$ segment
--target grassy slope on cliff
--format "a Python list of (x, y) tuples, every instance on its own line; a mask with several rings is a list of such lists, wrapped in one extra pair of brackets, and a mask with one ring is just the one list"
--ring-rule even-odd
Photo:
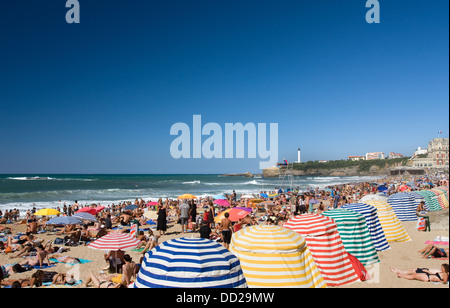
[(324, 170), (341, 169), (358, 167), (358, 172), (369, 172), (372, 166), (376, 166), (382, 169), (386, 167), (391, 167), (397, 164), (401, 163), (404, 167), (409, 159), (409, 157), (404, 157), (402, 158), (389, 159), (369, 160), (354, 161), (348, 160), (337, 160), (325, 162), (310, 161), (303, 163), (293, 163), (293, 170), (300, 170), (304, 171), (326, 169)]

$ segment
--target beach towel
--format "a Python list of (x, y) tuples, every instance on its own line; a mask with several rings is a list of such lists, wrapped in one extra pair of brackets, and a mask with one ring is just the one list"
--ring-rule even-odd
[(80, 263), (70, 263), (62, 262), (58, 260), (55, 258), (50, 258), (49, 260), (56, 263), (61, 263), (71, 265), (73, 266), (79, 264), (83, 264), (93, 262), (93, 261), (85, 259), (82, 259), (78, 258), (80, 261)]
[(78, 285), (82, 283), (82, 280), (78, 280), (75, 282), (76, 283), (71, 285), (67, 284), (61, 285), (54, 284), (51, 282), (46, 282), (42, 284), (41, 288), (69, 288)]
[(426, 241), (425, 244), (440, 245), (449, 245), (449, 242), (439, 241)]
[(42, 263), (44, 264), (41, 266), (33, 266), (34, 269), (44, 269), (53, 267), (57, 266), (53, 264), (50, 265), (46, 263)]

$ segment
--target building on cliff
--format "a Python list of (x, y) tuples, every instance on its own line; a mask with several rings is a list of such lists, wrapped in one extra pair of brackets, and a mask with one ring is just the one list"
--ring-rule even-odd
[(368, 152), (370, 153), (366, 153), (366, 160), (383, 159), (385, 159), (385, 154), (382, 152)]
[(449, 138), (435, 138), (430, 141), (428, 145), (426, 157), (417, 157), (417, 156), (412, 159), (412, 167), (427, 168), (449, 169)]

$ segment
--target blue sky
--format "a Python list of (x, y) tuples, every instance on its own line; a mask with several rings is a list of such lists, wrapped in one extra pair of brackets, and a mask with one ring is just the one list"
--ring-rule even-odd
[(442, 130), (442, 137), (448, 137), (449, 117), (449, 1), (381, 0), (381, 24), (368, 24), (365, 19), (366, 9), (364, 0), (270, 1), (191, 1), (80, 0), (81, 24), (67, 24), (65, 1), (1, 1), (0, 7), (0, 173), (213, 173), (257, 171), (260, 159), (172, 159), (169, 149), (174, 137), (168, 133), (175, 122), (191, 123), (193, 114), (201, 114), (203, 122), (230, 123), (279, 123), (279, 159), (296, 160), (298, 147), (302, 147), (302, 161), (344, 159), (349, 155), (362, 155), (371, 151), (396, 152), (411, 155), (418, 146), (424, 147)]

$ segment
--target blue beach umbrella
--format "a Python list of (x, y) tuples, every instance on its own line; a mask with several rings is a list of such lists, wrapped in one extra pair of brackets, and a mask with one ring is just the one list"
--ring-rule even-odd
[(97, 220), (95, 216), (89, 213), (85, 212), (79, 212), (81, 213), (77, 213), (72, 216), (73, 217), (83, 220), (91, 221), (93, 222), (97, 222)]
[(83, 221), (78, 218), (71, 216), (64, 216), (62, 217), (55, 217), (46, 222), (46, 224), (51, 225), (59, 225), (78, 224), (83, 224)]
[(268, 198), (268, 195), (264, 193), (261, 193), (260, 196), (264, 198)]
[(184, 237), (169, 240), (160, 244), (145, 254), (144, 260), (141, 264), (141, 268), (134, 283), (134, 288), (247, 288), (247, 283), (242, 270), (239, 259), (228, 250), (221, 245), (209, 239)]
[(211, 198), (218, 200), (216, 199), (221, 199), (225, 200), (228, 199), (224, 196), (219, 194), (217, 195), (215, 195)]

